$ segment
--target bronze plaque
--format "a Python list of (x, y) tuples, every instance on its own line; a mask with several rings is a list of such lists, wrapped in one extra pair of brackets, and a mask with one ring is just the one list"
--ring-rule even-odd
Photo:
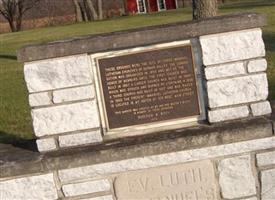
[(200, 112), (196, 80), (191, 45), (183, 46), (171, 47), (129, 54), (106, 58), (98, 58), (98, 65), (100, 74), (102, 91), (104, 100), (104, 109), (107, 116), (108, 129), (112, 129), (164, 121), (182, 118), (198, 116)]

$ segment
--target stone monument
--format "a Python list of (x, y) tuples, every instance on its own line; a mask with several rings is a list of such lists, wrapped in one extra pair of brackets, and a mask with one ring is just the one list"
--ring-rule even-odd
[(38, 149), (42, 154), (34, 154), (28, 159), (6, 161), (1, 167), (0, 189), (2, 199), (38, 199), (109, 200), (113, 199), (188, 200), (240, 199), (253, 200), (259, 199), (266, 200), (275, 199), (275, 154), (274, 117), (270, 117), (272, 110), (268, 97), (267, 65), (261, 27), (265, 25), (265, 16), (254, 13), (247, 13), (210, 18), (200, 21), (183, 22), (90, 36), (45, 44), (25, 47), (18, 52), (18, 59), (24, 63), (25, 79), (29, 93), (29, 100)]

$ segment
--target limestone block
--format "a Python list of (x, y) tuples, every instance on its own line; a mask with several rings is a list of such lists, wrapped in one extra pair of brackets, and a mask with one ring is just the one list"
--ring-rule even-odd
[(53, 176), (53, 174), (44, 174), (46, 175), (41, 175), (29, 177), (14, 179), (2, 182), (0, 182), (0, 199), (3, 200), (12, 200), (10, 199), (19, 200), (37, 200), (35, 199), (44, 200), (53, 200), (58, 198), (57, 192), (54, 181)]
[(78, 183), (71, 184), (62, 186), (62, 189), (66, 197), (70, 196), (74, 196), (88, 194), (92, 193), (108, 191), (111, 189), (110, 182), (106, 179), (103, 180), (89, 181), (88, 182)]
[(99, 127), (99, 118), (98, 113), (97, 106), (95, 101), (88, 101), (86, 102), (78, 103), (47, 108), (35, 109), (32, 110), (33, 123), (34, 129), (36, 136), (40, 137), (48, 135), (52, 135), (60, 133), (70, 132), (80, 130), (91, 129)]
[(148, 156), (129, 159), (123, 159), (118, 161), (91, 165), (68, 169), (59, 170), (58, 174), (62, 184), (83, 179), (91, 178), (95, 178), (105, 176), (109, 174), (127, 172), (127, 171), (145, 169), (157, 167), (183, 163), (214, 158), (219, 157), (245, 153), (266, 149), (273, 148), (275, 147), (275, 137), (267, 137), (269, 138), (258, 139), (235, 143), (204, 148), (199, 149), (185, 150), (177, 152), (168, 153), (157, 155)]
[(100, 130), (94, 130), (96, 131), (92, 131), (86, 132), (73, 134), (60, 136), (59, 139), (59, 143), (60, 147), (68, 147), (81, 145), (95, 143), (102, 142), (103, 140)]
[(113, 200), (113, 199), (112, 195), (109, 195), (105, 196), (101, 196), (92, 198), (84, 199), (82, 200)]
[(77, 56), (61, 58), (49, 60), (39, 61), (25, 64), (24, 69), (24, 74), (28, 89), (30, 93), (35, 92), (50, 90), (75, 86), (92, 83), (91, 73), (89, 67), (89, 61), (87, 55), (80, 55), (82, 56)]
[(249, 111), (248, 106), (239, 106), (241, 107), (236, 107), (221, 109), (214, 110), (208, 111), (208, 119), (210, 123), (213, 123), (225, 121), (242, 118), (248, 117), (249, 115)]
[(256, 158), (257, 156), (257, 164), (259, 167), (263, 167), (268, 165), (272, 165), (274, 164), (275, 166), (275, 151), (271, 151), (273, 152), (269, 152), (258, 154), (257, 154)]
[(227, 106), (245, 103), (256, 101), (266, 100), (268, 96), (268, 86), (267, 77), (265, 73), (261, 74), (258, 74), (247, 76), (223, 80), (207, 81), (207, 87), (209, 103), (210, 108), (215, 108), (223, 106)]
[(227, 77), (239, 75), (245, 74), (246, 72), (243, 62), (236, 62), (234, 63), (226, 64), (211, 66), (213, 67), (206, 67), (205, 70), (206, 79), (209, 80), (214, 79)]
[(117, 176), (114, 182), (114, 187), (117, 200), (125, 200), (136, 199), (143, 200), (147, 199), (170, 200), (174, 199), (177, 200), (208, 200), (219, 200), (218, 195), (219, 191), (216, 182), (216, 178), (213, 163), (209, 160), (206, 161), (162, 167), (151, 169), (141, 170), (133, 172), (128, 172)]
[(270, 103), (267, 101), (263, 102), (261, 102), (253, 104), (251, 104), (251, 107), (250, 105), (252, 112), (253, 116), (259, 116), (264, 115), (271, 114), (272, 110), (271, 109)]
[(55, 141), (55, 139), (53, 138), (47, 138), (45, 139), (39, 139), (36, 141), (38, 149), (40, 152), (44, 152), (56, 150), (57, 148)]
[(239, 200), (258, 200), (257, 197), (251, 197), (247, 198), (243, 198)]
[(203, 64), (207, 66), (210, 65), (225, 63), (253, 58), (261, 57), (265, 56), (265, 48), (264, 43), (262, 37), (262, 33), (261, 29), (251, 29), (249, 30), (237, 31), (225, 33), (217, 34), (202, 36), (200, 37), (200, 41), (202, 49), (203, 59)]
[(30, 94), (29, 97), (29, 104), (31, 107), (40, 106), (48, 105), (52, 104), (51, 97), (50, 93), (48, 92), (42, 92), (44, 93), (40, 93)]
[(267, 69), (267, 63), (266, 59), (258, 59), (256, 60), (252, 60), (248, 62), (247, 68), (249, 73), (255, 72), (259, 72), (266, 71)]
[(262, 171), (261, 174), (261, 199), (264, 200), (271, 200), (275, 199), (275, 169), (271, 169), (271, 170)]
[(88, 85), (90, 86), (86, 86), (80, 87), (67, 89), (54, 91), (53, 94), (53, 102), (56, 103), (68, 102), (72, 101), (83, 100), (91, 99), (95, 97), (95, 90), (93, 85)]
[(225, 159), (220, 161), (218, 166), (219, 176), (219, 182), (221, 187), (221, 191), (223, 198), (229, 199), (245, 197), (246, 196), (256, 195), (255, 177), (253, 175), (251, 165), (251, 161), (250, 156), (240, 156), (238, 157), (231, 158)]

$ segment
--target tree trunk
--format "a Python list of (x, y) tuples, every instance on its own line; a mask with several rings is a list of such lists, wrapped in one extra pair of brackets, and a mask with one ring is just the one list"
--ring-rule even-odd
[(87, 5), (90, 10), (94, 20), (98, 20), (98, 18), (99, 18), (94, 6), (92, 0), (86, 0)]
[(217, 15), (217, 0), (193, 0), (193, 19), (196, 20), (205, 18), (212, 17)]
[(102, 0), (98, 0), (97, 4), (98, 2), (98, 19), (101, 20), (103, 19), (103, 13)]
[(12, 21), (10, 20), (8, 20), (9, 25), (12, 32), (16, 32), (16, 30), (15, 26), (12, 19)]
[(16, 21), (16, 31), (21, 31), (22, 25), (22, 16), (18, 16), (17, 20)]
[(81, 9), (80, 6), (78, 2), (78, 0), (73, 0), (73, 1), (75, 8), (76, 20), (77, 22), (81, 22), (84, 21), (82, 15)]

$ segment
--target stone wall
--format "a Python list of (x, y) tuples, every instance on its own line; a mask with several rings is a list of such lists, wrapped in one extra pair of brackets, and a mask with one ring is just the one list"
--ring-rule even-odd
[[(234, 199), (271, 200), (275, 198), (275, 134), (270, 120), (231, 122), (223, 127), (217, 126), (207, 134), (205, 129), (201, 135), (195, 130), (198, 135), (171, 133), (167, 134), (165, 139), (155, 138), (149, 143), (140, 142), (140, 144), (125, 141), (118, 145), (110, 144), (103, 147), (99, 146), (95, 149), (82, 149), (78, 152), (69, 152), (65, 151), (58, 154), (41, 155), (34, 153), (29, 153), (28, 157), (23, 157), (23, 149), (6, 152), (2, 150), (7, 159), (2, 159), (0, 167), (1, 172), (0, 181), (1, 199), (5, 200), (14, 199), (70, 199), (74, 200), (87, 199), (100, 200), (144, 198), (144, 195), (153, 199), (197, 199)], [(161, 175), (163, 186), (155, 179)], [(183, 173), (187, 176), (183, 179), (175, 173)], [(202, 144), (204, 139), (206, 143)]]
[[(92, 67), (93, 55), (100, 52), (116, 51), (123, 47), (125, 52), (131, 51), (133, 45), (139, 47), (176, 41), (180, 43), (192, 38), (197, 64), (203, 66), (197, 66), (198, 69), (202, 68), (204, 93), (206, 97), (204, 103), (208, 122), (214, 123), (245, 118), (251, 118), (271, 114), (271, 104), (267, 101), (268, 93), (268, 85), (266, 73), (267, 65), (265, 58), (265, 48), (260, 27), (264, 25), (264, 17), (256, 14), (245, 14), (213, 18), (205, 21), (182, 23), (138, 29), (129, 31), (88, 37), (70, 41), (64, 41), (37, 46), (26, 47), (19, 52), (19, 58), (25, 62), (24, 70), (25, 78), (29, 92), (29, 102), (32, 109), (32, 116), (35, 135), (39, 138), (37, 142), (39, 151), (43, 152), (103, 142), (107, 139), (103, 134), (98, 105), (99, 98), (96, 94), (95, 82)], [(189, 33), (180, 31), (194, 29)], [(243, 27), (238, 23), (241, 19)], [(215, 32), (210, 28), (215, 26)], [(154, 34), (154, 41), (150, 40)], [(136, 36), (140, 40), (134, 40)]]
[(267, 68), (267, 62), (265, 58), (265, 47), (262, 38), (262, 31), (259, 29), (250, 29), (250, 30), (203, 36), (200, 37), (200, 42), (202, 47), (203, 59), (203, 63), (205, 67), (206, 86), (208, 95), (208, 105), (209, 107), (208, 118), (210, 122), (216, 122), (253, 116), (257, 116), (269, 114), (271, 113), (271, 107), (268, 101), (266, 101), (268, 96), (268, 85), (266, 72)]

